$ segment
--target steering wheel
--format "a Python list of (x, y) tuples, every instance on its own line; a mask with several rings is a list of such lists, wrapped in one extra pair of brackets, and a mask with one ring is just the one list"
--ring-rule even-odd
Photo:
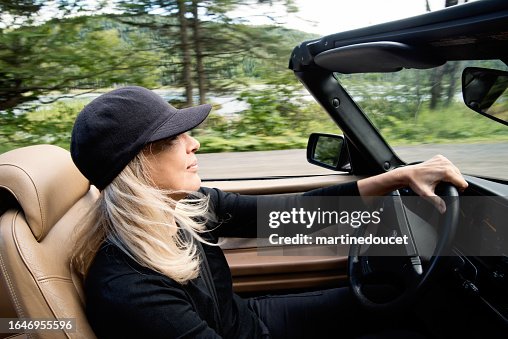
[[(361, 245), (350, 245), (348, 265), (349, 282), (354, 294), (362, 306), (374, 310), (382, 310), (402, 308), (414, 301), (425, 285), (436, 275), (442, 265), (443, 257), (451, 247), (451, 244), (456, 232), (459, 214), (459, 202), (457, 189), (453, 185), (446, 183), (441, 183), (436, 188), (436, 194), (444, 200), (447, 206), (445, 213), (441, 215), (434, 207), (427, 203), (427, 209), (433, 209), (436, 221), (437, 228), (426, 220), (429, 214), (421, 216), (412, 211), (411, 201), (405, 202), (402, 198), (412, 193), (408, 188), (391, 192), (388, 202), (390, 206), (383, 206), (385, 213), (390, 216), (399, 230), (392, 230), (392, 235), (398, 232), (408, 235), (408, 243), (405, 247), (405, 254), (401, 256), (394, 256), (364, 255), (361, 251)], [(367, 228), (361, 227), (354, 236), (361, 236), (365, 234)], [(407, 197), (416, 201), (421, 204), (424, 199), (420, 197)], [(426, 247), (427, 253), (422, 252)], [(432, 245), (428, 246), (431, 239)]]

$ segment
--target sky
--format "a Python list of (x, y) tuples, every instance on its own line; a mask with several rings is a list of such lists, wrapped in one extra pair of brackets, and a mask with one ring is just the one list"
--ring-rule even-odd
[[(296, 13), (287, 14), (283, 5), (259, 5), (245, 6), (229, 13), (230, 16), (242, 18), (243, 22), (258, 25), (279, 23), (286, 27), (320, 35), (325, 35), (353, 29), (423, 14), (426, 10), (426, 0), (294, 0), (295, 4), (300, 10)], [(443, 9), (445, 0), (428, 0), (432, 11)], [(55, 15), (51, 9), (41, 14), (42, 21), (49, 19)], [(85, 2), (93, 7), (100, 0), (89, 0)], [(270, 16), (276, 19), (271, 21)], [(479, 0), (467, 0), (470, 2)], [(109, 8), (104, 12), (110, 12)]]
[[(283, 26), (311, 33), (325, 35), (381, 23), (423, 14), (426, 10), (425, 0), (294, 0), (299, 9), (298, 13), (285, 15), (283, 6), (260, 6), (245, 8), (235, 11), (232, 15), (244, 16), (249, 12), (248, 19), (251, 24), (269, 24), (274, 23), (265, 15), (261, 15), (263, 11), (269, 12), (279, 21), (285, 22)], [(429, 4), (432, 11), (443, 9), (445, 0), (429, 0)]]

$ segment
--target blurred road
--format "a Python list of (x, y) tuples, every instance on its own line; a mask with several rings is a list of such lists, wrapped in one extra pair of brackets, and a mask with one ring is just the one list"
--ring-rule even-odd
[[(306, 163), (306, 150), (284, 150), (282, 151), (271, 151), (249, 152), (202, 154), (198, 154), (199, 169), (201, 177), (205, 179), (236, 178), (244, 178), (266, 176), (293, 176), (315, 174), (331, 174), (331, 171)], [(508, 143), (477, 144), (426, 145), (394, 147), (395, 151), (404, 161), (409, 162), (425, 160), (437, 154), (442, 154), (447, 157), (459, 167), (463, 173), (495, 177), (508, 179)]]

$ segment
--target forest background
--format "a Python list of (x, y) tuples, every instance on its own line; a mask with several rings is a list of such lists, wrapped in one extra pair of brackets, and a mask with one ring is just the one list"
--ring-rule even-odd
[[(340, 133), (319, 105), (313, 101), (287, 66), (291, 51), (298, 43), (318, 37), (318, 35), (280, 27), (274, 16), (272, 25), (252, 26), (238, 18), (232, 19), (227, 15), (235, 8), (269, 3), (283, 4), (287, 12), (299, 11), (292, 0), (164, 0), (98, 1), (64, 0), (0, 0), (0, 152), (27, 145), (45, 143), (55, 144), (68, 149), (72, 127), (77, 114), (93, 97), (119, 86), (135, 84), (155, 89), (174, 106), (183, 107), (210, 102), (215, 106), (208, 120), (193, 132), (201, 142), (201, 152), (247, 151), (304, 148), (310, 132)], [(392, 144), (480, 141), (484, 138), (508, 141), (508, 135), (502, 126), (480, 122), (471, 114), (467, 115), (456, 100), (460, 67), (447, 64), (422, 77), (418, 72), (399, 75), (366, 74), (344, 79), (357, 93), (360, 105)], [(407, 95), (408, 100), (385, 100), (406, 94), (418, 88), (418, 96)]]

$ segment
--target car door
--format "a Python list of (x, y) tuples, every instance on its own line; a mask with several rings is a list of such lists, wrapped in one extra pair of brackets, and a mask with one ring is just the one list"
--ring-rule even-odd
[[(307, 247), (302, 245), (290, 245), (294, 255), (288, 254), (288, 248), (286, 244), (282, 255), (282, 245), (272, 245), (265, 239), (228, 238), (223, 240), (222, 247), (231, 269), (235, 291), (244, 295), (250, 295), (268, 293), (285, 293), (295, 291), (336, 287), (347, 285), (347, 258), (348, 248), (344, 245), (338, 245), (337, 251), (338, 255), (311, 255)], [(360, 178), (347, 172), (336, 172), (311, 165), (306, 161), (305, 150), (292, 150), (288, 151), (250, 152), (223, 154), (197, 154), (204, 186), (218, 188), (224, 191), (248, 195), (286, 195), (299, 194), (314, 189), (354, 181)], [(279, 164), (270, 171), (270, 166), (266, 164), (274, 161)], [(280, 162), (281, 156), (285, 161)]]

